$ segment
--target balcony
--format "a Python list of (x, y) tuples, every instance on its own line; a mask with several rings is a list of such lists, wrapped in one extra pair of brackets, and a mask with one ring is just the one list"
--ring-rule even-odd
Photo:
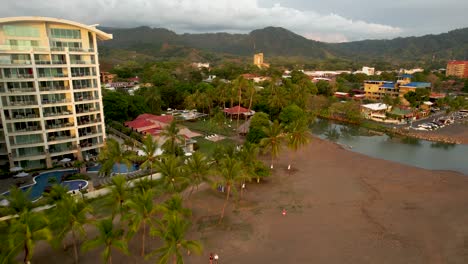
[(65, 142), (75, 140), (75, 137), (73, 136), (51, 136), (47, 138), (48, 142), (48, 143), (52, 143)]
[(0, 60), (0, 65), (30, 65), (33, 63), (29, 60), (2, 60), (1, 62)]
[(18, 51), (22, 52), (39, 51), (48, 51), (49, 49), (48, 47), (34, 46), (25, 46), (7, 45), (0, 45), (0, 51)]
[(36, 92), (35, 88), (12, 88), (8, 89), (4, 91), (1, 92), (3, 93), (27, 93)]
[(38, 60), (34, 62), (37, 64), (35, 65), (62, 65), (66, 64), (66, 61), (56, 60)]
[(71, 153), (75, 152), (77, 150), (77, 146), (73, 145), (67, 147), (63, 146), (58, 147), (53, 145), (49, 147), (49, 154), (50, 152), (51, 156), (56, 156)]
[(87, 125), (96, 124), (101, 122), (101, 119), (100, 118), (96, 118), (88, 121), (82, 121), (78, 120), (78, 126), (82, 126)]
[(72, 72), (72, 77), (94, 77), (97, 75), (95, 74), (90, 72), (86, 73), (80, 73), (82, 72), (76, 73)]
[(75, 102), (79, 103), (80, 102), (84, 102), (89, 101), (96, 100), (99, 98), (95, 97), (77, 97), (79, 98), (75, 98)]
[(12, 134), (17, 133), (25, 133), (38, 132), (42, 131), (42, 128), (39, 126), (28, 126), (30, 127), (20, 128), (12, 129), (8, 129), (8, 132)]
[(62, 112), (45, 112), (44, 115), (45, 119), (47, 117), (55, 117), (71, 115), (73, 113), (69, 111), (64, 111)]
[(13, 75), (6, 75), (2, 78), (7, 79), (30, 79), (34, 78), (34, 75), (32, 74), (17, 74)]
[(42, 73), (40, 73), (38, 74), (39, 78), (61, 78), (68, 77), (68, 75), (63, 73), (48, 74)]
[(51, 87), (41, 87), (39, 88), (41, 92), (58, 91), (64, 91), (69, 90), (69, 87), (61, 86), (53, 86)]
[(94, 49), (77, 48), (74, 47), (70, 47), (68, 48), (69, 52), (94, 52)]
[(70, 62), (70, 64), (83, 65), (91, 65), (95, 64), (95, 61), (79, 60), (74, 60)]
[(43, 105), (56, 104), (70, 103), (72, 101), (69, 99), (43, 99), (42, 102)]
[(77, 90), (92, 89), (97, 89), (97, 87), (92, 87), (91, 85), (87, 86), (75, 85), (74, 84), (73, 89)]
[(41, 117), (37, 114), (32, 114), (32, 113), (30, 114), (13, 114), (13, 117), (6, 117), (7, 120), (12, 121), (25, 121), (25, 119), (32, 119), (39, 118)]
[(56, 129), (73, 127), (74, 125), (74, 123), (70, 122), (67, 123), (57, 124), (46, 125), (46, 129), (51, 130)]
[(45, 155), (45, 152), (39, 151), (38, 152), (20, 153), (13, 152), (12, 155), (12, 156), (15, 161), (23, 159), (41, 158)]
[(37, 105), (39, 104), (35, 101), (13, 101), (6, 104), (8, 106), (28, 106)]
[(44, 144), (43, 140), (38, 140), (40, 141), (23, 142), (16, 142), (13, 144), (11, 144), (11, 148), (24, 148), (25, 146), (32, 147), (36, 145), (42, 145)]

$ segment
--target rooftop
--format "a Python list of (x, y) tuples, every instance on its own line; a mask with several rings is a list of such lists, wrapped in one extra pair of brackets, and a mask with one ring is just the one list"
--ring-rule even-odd
[(391, 88), (391, 89), (395, 88), (395, 83), (393, 82), (388, 82), (384, 83), (381, 87), (382, 88)]
[(422, 88), (429, 88), (431, 87), (431, 83), (429, 82), (410, 82), (410, 83), (403, 85), (401, 85), (401, 87), (405, 87)]
[(388, 106), (386, 104), (378, 103), (374, 103), (370, 104), (366, 104), (361, 106), (368, 109), (369, 109), (373, 111), (387, 110)]

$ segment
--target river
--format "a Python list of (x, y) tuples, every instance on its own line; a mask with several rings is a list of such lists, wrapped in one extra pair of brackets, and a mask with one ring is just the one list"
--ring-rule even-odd
[(432, 170), (450, 170), (460, 172), (468, 176), (468, 145), (461, 145), (438, 143), (422, 140), (410, 138), (391, 137), (385, 134), (377, 133), (368, 130), (354, 125), (350, 125), (338, 124), (327, 120), (319, 119), (311, 127), (312, 133), (323, 139), (333, 141), (352, 151), (364, 154), (369, 156), (401, 163)]

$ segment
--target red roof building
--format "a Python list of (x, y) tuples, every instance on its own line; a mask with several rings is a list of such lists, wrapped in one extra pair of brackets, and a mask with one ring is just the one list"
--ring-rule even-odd
[(157, 130), (161, 130), (170, 123), (174, 120), (174, 117), (170, 115), (168, 116), (160, 116), (149, 114), (140, 114), (135, 120), (126, 122), (124, 124), (129, 127), (137, 131), (143, 133), (147, 133), (150, 129), (152, 134)]
[(231, 108), (227, 108), (223, 111), (226, 113), (232, 115), (242, 114), (249, 113), (249, 110), (240, 106), (235, 106)]

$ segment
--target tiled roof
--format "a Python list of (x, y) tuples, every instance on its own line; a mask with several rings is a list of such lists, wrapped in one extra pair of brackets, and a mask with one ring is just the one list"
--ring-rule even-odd
[(159, 116), (151, 114), (141, 114), (134, 120), (144, 119), (148, 120), (152, 120), (161, 122), (166, 123), (170, 123), (173, 121), (174, 117), (171, 115)]
[(249, 111), (249, 110), (240, 106), (234, 106), (236, 107), (229, 108), (224, 110), (225, 113), (233, 114), (244, 113), (248, 113)]

